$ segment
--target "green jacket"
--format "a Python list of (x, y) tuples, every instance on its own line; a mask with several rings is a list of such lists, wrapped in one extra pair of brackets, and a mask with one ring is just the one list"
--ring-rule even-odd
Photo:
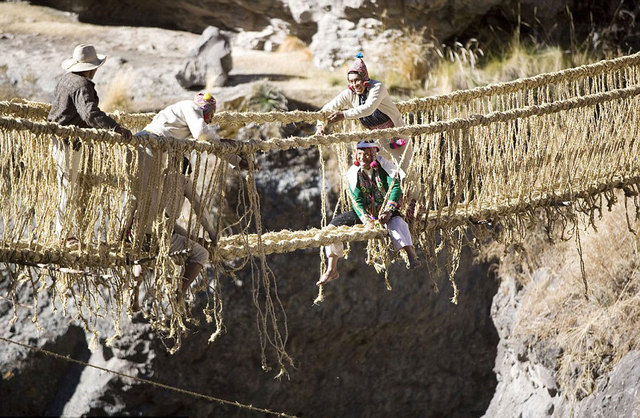
[(399, 209), (402, 192), (399, 178), (395, 179), (391, 176), (383, 169), (382, 164), (371, 170), (372, 177), (370, 179), (361, 168), (356, 166), (351, 167), (347, 175), (349, 178), (349, 186), (353, 207), (353, 209), (363, 223), (369, 220), (375, 220), (378, 216), (386, 195), (390, 188), (391, 190), (388, 201), (384, 211), (390, 211)]

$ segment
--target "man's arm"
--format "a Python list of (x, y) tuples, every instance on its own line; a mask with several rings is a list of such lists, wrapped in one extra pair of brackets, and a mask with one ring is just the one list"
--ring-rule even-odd
[(95, 91), (95, 90), (88, 79), (82, 86), (74, 92), (73, 98), (74, 104), (79, 115), (86, 124), (93, 128), (106, 129), (114, 129), (119, 126), (117, 122), (109, 116), (98, 107), (99, 100)]
[(356, 186), (354, 189), (350, 189), (350, 194), (352, 202), (353, 209), (357, 216), (358, 216), (364, 225), (375, 220), (375, 218), (366, 212), (365, 205), (364, 197), (360, 189)]
[(79, 115), (84, 122), (92, 128), (107, 129), (113, 130), (127, 139), (131, 139), (132, 133), (127, 129), (121, 126), (113, 119), (100, 109), (98, 105), (99, 99), (91, 82), (87, 79), (87, 83), (83, 85), (80, 89), (76, 90), (73, 96), (74, 104)]
[(385, 180), (387, 185), (387, 190), (391, 189), (389, 194), (389, 198), (385, 210), (397, 210), (399, 206), (398, 202), (399, 202), (402, 196), (402, 191), (399, 178), (390, 176), (385, 170), (381, 170), (386, 176)]
[(181, 109), (184, 120), (188, 127), (191, 134), (194, 139), (209, 140), (219, 139), (215, 131), (206, 123), (200, 110), (192, 106), (185, 105), (181, 105)]
[(388, 173), (381, 168), (380, 173), (381, 176), (386, 176), (386, 178), (382, 179), (386, 184), (388, 191), (390, 188), (389, 196), (386, 205), (382, 210), (382, 212), (379, 216), (379, 220), (381, 224), (386, 224), (391, 218), (393, 211), (398, 210), (400, 205), (399, 204), (400, 199), (402, 195), (402, 192), (399, 179), (388, 175)]
[[(348, 89), (343, 90), (343, 91), (322, 107), (321, 111), (336, 111), (350, 107), (351, 107), (351, 102), (350, 98), (352, 94)], [(318, 120), (316, 126), (316, 134), (325, 134), (325, 129), (323, 121)]]

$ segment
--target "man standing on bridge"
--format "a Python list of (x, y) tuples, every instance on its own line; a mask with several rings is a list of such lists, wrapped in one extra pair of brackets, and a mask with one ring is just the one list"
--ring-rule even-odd
[[(106, 60), (106, 56), (97, 54), (93, 45), (81, 44), (74, 49), (73, 56), (63, 62), (61, 66), (67, 72), (61, 76), (55, 89), (54, 98), (48, 117), (48, 121), (66, 126), (70, 125), (85, 128), (109, 129), (118, 133), (127, 140), (131, 139), (132, 134), (128, 129), (124, 128), (99, 108), (99, 99), (92, 80), (97, 70)], [(65, 221), (65, 214), (69, 197), (69, 184), (75, 186), (82, 156), (80, 139), (74, 138), (54, 138), (53, 153), (57, 171), (58, 193), (58, 205), (56, 219), (56, 235), (61, 238), (65, 238), (70, 245), (77, 243), (77, 239), (72, 235), (68, 235), (68, 231), (63, 235)], [(79, 188), (76, 193), (83, 194), (83, 190)]]

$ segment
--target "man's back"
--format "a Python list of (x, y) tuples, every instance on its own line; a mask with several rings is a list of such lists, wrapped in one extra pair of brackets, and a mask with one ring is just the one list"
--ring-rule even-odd
[(95, 90), (94, 83), (88, 78), (78, 74), (68, 72), (61, 76), (55, 90), (53, 102), (48, 116), (48, 120), (62, 125), (72, 125), (84, 128), (93, 128), (114, 129), (118, 124), (98, 108), (99, 99)]

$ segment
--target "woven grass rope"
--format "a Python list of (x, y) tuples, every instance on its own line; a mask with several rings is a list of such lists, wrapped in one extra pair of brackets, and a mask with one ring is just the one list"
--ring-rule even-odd
[[(63, 306), (71, 306), (76, 318), (97, 336), (97, 318), (110, 318), (115, 326), (112, 338), (117, 338), (123, 312), (132, 315), (140, 288), (149, 322), (164, 338), (170, 351), (178, 350), (192, 314), (178, 294), (183, 258), (170, 253), (170, 238), (176, 221), (202, 241), (201, 213), (185, 213), (179, 218), (169, 218), (154, 210), (145, 190), (156, 190), (169, 202), (178, 203), (182, 156), (190, 156), (195, 170), (190, 175), (195, 190), (214, 217), (221, 234), (217, 247), (211, 247), (213, 281), (201, 280), (194, 290), (208, 288), (213, 296), (205, 308), (206, 318), (217, 325), (211, 341), (220, 335), (224, 321), (218, 283), (250, 264), (253, 272), (253, 297), (259, 329), (263, 368), (270, 369), (267, 358), (276, 358), (279, 377), (293, 364), (286, 350), (287, 334), (286, 314), (276, 292), (276, 281), (265, 256), (341, 242), (368, 240), (367, 260), (382, 272), (400, 257), (390, 252), (385, 229), (356, 227), (326, 228), (329, 199), (324, 186), (328, 160), (334, 159), (341, 179), (349, 166), (353, 143), (365, 139), (407, 138), (413, 145), (412, 155), (405, 155), (408, 174), (402, 185), (405, 195), (415, 197), (418, 217), (410, 224), (415, 243), (436, 268), (442, 252), (452, 287), (452, 301), (457, 302), (458, 291), (454, 280), (463, 244), (470, 238), (477, 243), (492, 237), (507, 243), (523, 239), (531, 222), (544, 221), (566, 226), (567, 231), (575, 230), (578, 213), (585, 213), (593, 224), (600, 209), (616, 200), (615, 190), (623, 187), (629, 196), (638, 195), (640, 172), (637, 162), (639, 129), (640, 54), (563, 71), (434, 97), (415, 99), (397, 104), (407, 124), (403, 127), (364, 132), (357, 123), (345, 122), (333, 128), (333, 134), (245, 141), (238, 145), (220, 141), (204, 141), (138, 136), (127, 142), (113, 132), (56, 125), (46, 122), (47, 104), (23, 101), (0, 102), (0, 256), (12, 278), (9, 299), (26, 287), (33, 291), (35, 307), (40, 293), (48, 292)], [(322, 228), (303, 231), (264, 231), (260, 215), (260, 194), (255, 179), (255, 153), (299, 147), (319, 147), (323, 179)], [(327, 116), (321, 112), (218, 113), (213, 122), (223, 125), (308, 123)], [(141, 129), (153, 114), (114, 114), (115, 118), (132, 129)], [(224, 159), (234, 153), (244, 154), (250, 163), (247, 176), (229, 169)], [(147, 148), (159, 156), (144, 175), (135, 154)], [(333, 213), (351, 209), (346, 184), (341, 182)], [(124, 240), (123, 223), (131, 215), (132, 197), (136, 198), (134, 222)], [(63, 190), (66, 196), (61, 233), (55, 229)], [(134, 264), (143, 264), (145, 273), (139, 281), (133, 275)], [(230, 194), (235, 192), (236, 211), (225, 207)], [(77, 245), (68, 246), (68, 237), (77, 238)], [(46, 264), (58, 266), (54, 269), (38, 268)], [(231, 269), (229, 260), (241, 260)]]

